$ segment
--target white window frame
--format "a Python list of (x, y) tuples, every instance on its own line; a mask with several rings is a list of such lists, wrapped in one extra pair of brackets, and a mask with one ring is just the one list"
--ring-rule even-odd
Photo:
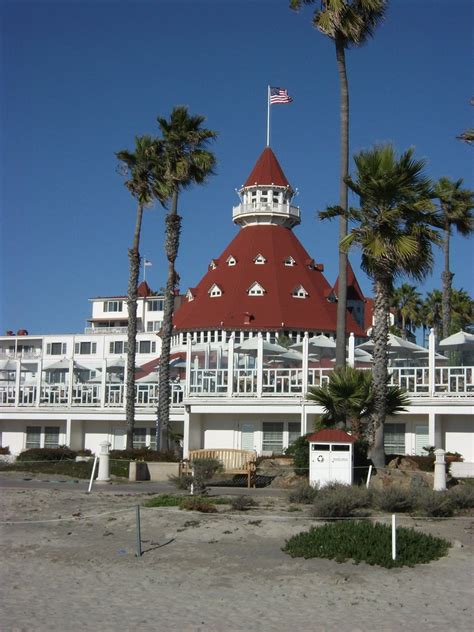
[(152, 299), (147, 301), (147, 311), (157, 312), (164, 311), (164, 299), (156, 298)]
[[(141, 341), (137, 341), (137, 353), (141, 355), (151, 354), (152, 353), (156, 353), (156, 343), (155, 341), (145, 340), (139, 340)], [(142, 351), (142, 345), (146, 345), (147, 344), (151, 345), (150, 346), (150, 350), (148, 351)]]
[(292, 256), (288, 256), (284, 261), (284, 265), (287, 267), (292, 267), (296, 265), (296, 262)]
[(293, 297), (298, 298), (304, 299), (308, 297), (308, 293), (302, 285), (300, 285), (293, 290), (292, 295)]
[[(51, 342), (46, 344), (46, 355), (66, 355), (67, 351), (67, 343), (63, 342)], [(58, 346), (56, 345), (60, 345), (60, 351), (58, 352), (53, 352), (53, 347)]]
[(108, 300), (103, 302), (103, 311), (109, 313), (115, 313), (122, 312), (123, 310), (123, 301), (121, 300)]
[(248, 296), (263, 296), (266, 294), (266, 290), (258, 282), (254, 282), (247, 291)]
[(222, 296), (222, 292), (223, 293), (221, 289), (217, 284), (213, 284), (209, 289), (208, 292), (209, 296), (213, 298)]
[(233, 255), (229, 255), (229, 256), (226, 261), (227, 265), (230, 266), (235, 266), (237, 263), (237, 261)]
[[(97, 344), (96, 342), (88, 341), (84, 341), (80, 342), (75, 342), (75, 355), (95, 355), (97, 352)], [(90, 345), (89, 350), (90, 351), (83, 351), (83, 345)]]
[(254, 259), (254, 263), (257, 265), (264, 265), (267, 261), (265, 257), (261, 254), (259, 253)]

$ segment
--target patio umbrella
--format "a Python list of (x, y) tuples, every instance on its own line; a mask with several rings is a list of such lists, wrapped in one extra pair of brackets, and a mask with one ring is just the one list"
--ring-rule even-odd
[[(43, 371), (49, 371), (64, 370), (68, 371), (70, 366), (70, 359), (64, 358), (46, 367), (43, 367)], [(89, 370), (88, 367), (83, 366), (75, 362), (74, 362), (73, 366), (74, 370), (80, 371), (83, 370)]]
[(156, 384), (159, 383), (159, 374), (155, 371), (152, 372), (147, 374), (142, 377), (136, 379), (135, 382), (144, 383)]
[[(423, 352), (428, 353), (428, 350), (421, 346), (404, 339), (393, 334), (389, 334), (388, 339), (388, 345), (391, 352), (395, 352), (398, 355), (404, 355), (411, 354), (415, 352)], [(371, 339), (357, 346), (357, 349), (360, 349), (371, 352), (374, 348), (374, 343), (373, 339)]]
[[(316, 354), (318, 358), (325, 357), (334, 357), (336, 348), (336, 343), (333, 339), (321, 334), (320, 335), (314, 336), (308, 339), (308, 348), (310, 353)], [(301, 351), (303, 347), (303, 341), (290, 345), (290, 349)]]
[[(106, 383), (122, 383), (122, 381), (119, 376), (112, 373), (112, 374), (108, 375), (106, 379)], [(96, 376), (86, 381), (87, 384), (100, 384), (102, 381), (102, 374), (98, 373)]]
[(289, 349), (285, 352), (280, 354), (271, 355), (272, 361), (279, 360), (283, 361), (288, 360), (302, 362), (303, 358), (303, 354), (293, 349)]
[[(256, 355), (257, 353), (258, 338), (256, 336), (251, 338), (250, 338), (241, 343), (235, 345), (235, 352), (248, 355)], [(280, 345), (263, 340), (263, 350), (264, 354), (277, 354), (284, 353), (288, 350), (286, 348)]]
[(474, 334), (470, 334), (462, 330), (444, 339), (439, 342), (439, 346), (448, 351), (462, 351), (472, 349), (474, 349)]
[(17, 367), (17, 362), (14, 361), (9, 359), (4, 359), (6, 360), (0, 360), (0, 371), (6, 371), (10, 372), (12, 371), (16, 371)]
[(186, 366), (186, 360), (183, 358), (176, 358), (170, 362), (169, 365), (172, 368), (185, 368)]

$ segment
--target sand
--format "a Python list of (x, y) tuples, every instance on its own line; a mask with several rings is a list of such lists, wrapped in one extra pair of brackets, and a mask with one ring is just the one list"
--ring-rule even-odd
[(75, 489), (2, 489), (1, 521), (52, 520), (48, 522), (1, 525), (1, 583), (2, 613), (0, 624), (1, 632), (39, 631), (142, 631), (217, 632), (297, 630), (304, 631), (398, 631), (408, 626), (412, 631), (445, 630), (448, 625), (460, 630), (473, 629), (473, 519), (434, 521), (405, 519), (401, 522), (447, 538), (454, 544), (446, 558), (413, 568), (389, 569), (317, 559), (292, 559), (280, 550), (288, 537), (310, 527), (313, 521), (302, 512), (288, 512), (285, 500), (258, 498), (260, 506), (246, 513), (229, 514), (229, 508), (220, 508), (217, 516), (173, 509), (141, 509), (143, 557), (135, 558), (135, 507), (147, 494), (95, 491), (90, 495)]

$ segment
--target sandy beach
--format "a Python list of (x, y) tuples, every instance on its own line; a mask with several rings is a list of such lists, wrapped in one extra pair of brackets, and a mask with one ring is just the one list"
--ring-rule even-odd
[[(399, 523), (445, 537), (453, 543), (448, 556), (427, 565), (392, 570), (319, 559), (293, 559), (281, 551), (286, 539), (314, 523), (304, 512), (289, 512), (283, 499), (258, 497), (259, 506), (247, 512), (231, 513), (228, 507), (220, 507), (217, 515), (181, 511), (175, 508), (141, 509), (143, 557), (135, 558), (135, 506), (149, 496), (145, 494), (95, 490), (90, 495), (71, 489), (28, 489), (3, 489), (1, 497), (2, 617), (1, 632), (122, 630), (198, 632), (277, 631), (285, 630), (316, 631), (398, 631), (407, 625), (412, 630), (445, 630), (449, 625), (463, 631), (473, 628), (473, 518), (429, 521), (403, 518)], [(39, 521), (28, 524), (3, 524), (7, 522)]]

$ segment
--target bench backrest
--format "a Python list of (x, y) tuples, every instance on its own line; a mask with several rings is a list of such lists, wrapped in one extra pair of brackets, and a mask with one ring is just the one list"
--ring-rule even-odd
[(189, 453), (189, 460), (191, 461), (195, 459), (210, 458), (219, 460), (222, 464), (225, 470), (238, 470), (245, 469), (246, 464), (256, 460), (256, 453), (253, 451), (233, 449), (201, 449), (199, 450), (191, 450)]

